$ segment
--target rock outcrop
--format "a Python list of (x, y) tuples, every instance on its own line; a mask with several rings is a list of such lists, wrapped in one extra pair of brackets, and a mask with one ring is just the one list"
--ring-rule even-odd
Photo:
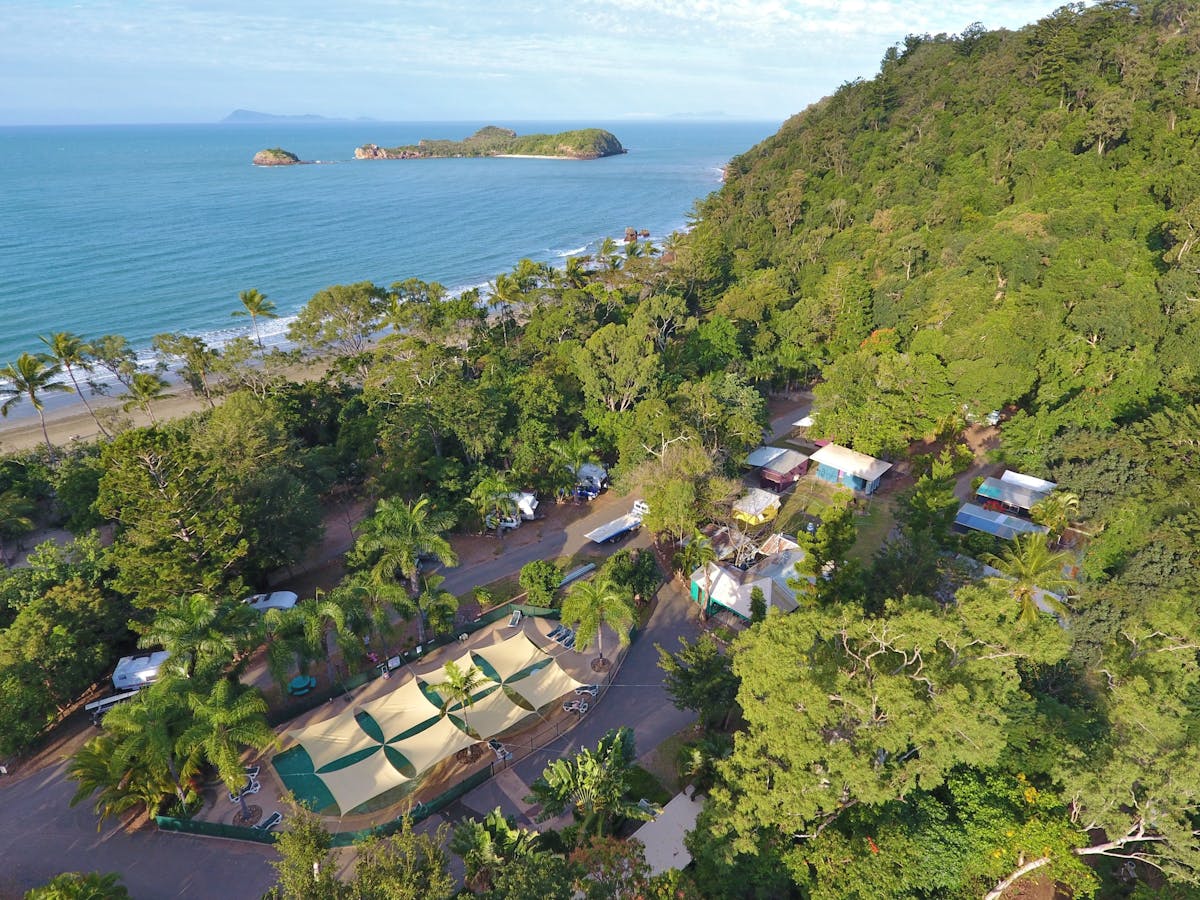
[(519, 136), (511, 130), (488, 125), (462, 141), (443, 140), (421, 140), (418, 144), (388, 148), (373, 144), (367, 144), (355, 149), (355, 159), (405, 159), (516, 156), (535, 156), (589, 160), (626, 153), (616, 136), (602, 129), (584, 129), (551, 135), (543, 134)]
[(277, 147), (262, 150), (254, 155), (253, 164), (257, 166), (278, 166), (297, 165), (303, 162), (299, 157), (292, 153)]

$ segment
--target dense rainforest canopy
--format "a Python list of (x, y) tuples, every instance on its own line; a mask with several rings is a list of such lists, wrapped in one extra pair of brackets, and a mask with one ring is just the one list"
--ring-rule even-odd
[[(419, 579), (388, 523), (478, 529), (508, 490), (569, 490), (564, 466), (599, 456), (651, 505), (645, 521), (667, 547), (689, 537), (681, 568), (703, 564), (696, 526), (726, 520), (745, 452), (761, 441), (771, 391), (811, 384), (817, 435), (908, 465), (916, 483), (893, 498), (896, 522), (877, 554), (850, 560), (857, 527), (851, 510), (830, 510), (804, 545), (800, 611), (763, 614), (726, 648), (710, 638), (662, 654), (674, 701), (701, 713), (704, 738), (689, 749), (688, 778), (711, 798), (690, 843), (703, 897), (1000, 898), (1025, 878), (1054, 880), (1079, 896), (1185, 896), (1200, 883), (1197, 806), (1200, 795), (1200, 612), (1196, 605), (1200, 490), (1200, 3), (1164, 0), (1071, 5), (1016, 33), (972, 27), (955, 36), (911, 36), (885, 54), (878, 77), (845, 85), (729, 164), (724, 188), (698, 204), (693, 231), (653, 246), (610, 242), (559, 271), (524, 260), (481, 293), (457, 295), (417, 280), (332, 286), (313, 297), (288, 332), (301, 349), (329, 363), (322, 381), (289, 385), (274, 354), (246, 342), (217, 350), (175, 334), (155, 342), (213, 408), (181, 422), (123, 431), (100, 447), (8, 457), (0, 467), (1, 538), (20, 533), (38, 517), (64, 521), (82, 537), (68, 550), (42, 549), (0, 584), (0, 750), (18, 751), (105, 668), (129, 618), (144, 642), (207, 610), (202, 637), (240, 635), (202, 661), (210, 679), (237, 677), (238, 660), (264, 640), (302, 656), (312, 645), (286, 643), (288, 623), (247, 628), (232, 601), (273, 570), (300, 560), (320, 535), (320, 514), (348, 492), (378, 501), (339, 597), (370, 596), (436, 627), (454, 605)], [(1060, 483), (1058, 519), (1074, 525), (1076, 573), (1053, 616), (1028, 601), (1037, 579), (1061, 580), (1064, 558), (1035, 543), (1008, 545), (951, 534), (964, 428), (999, 413), (998, 460)], [(82, 362), (122, 372), (133, 403), (140, 376), (118, 338), (91, 341)], [(988, 559), (1012, 576), (945, 586), (958, 553)], [(31, 385), (49, 361), (29, 356), (21, 373)], [(343, 612), (306, 608), (328, 630)], [(266, 298), (246, 295), (248, 315), (267, 315)]]

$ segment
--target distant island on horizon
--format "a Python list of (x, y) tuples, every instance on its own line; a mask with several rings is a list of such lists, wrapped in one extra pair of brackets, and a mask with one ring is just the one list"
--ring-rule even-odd
[(558, 158), (587, 160), (623, 154), (627, 152), (615, 135), (605, 129), (591, 128), (565, 131), (554, 134), (535, 134), (520, 136), (513, 130), (494, 126), (486, 126), (462, 141), (422, 139), (418, 144), (386, 148), (373, 144), (366, 144), (355, 149), (355, 159), (406, 159), (509, 156)]
[(313, 114), (301, 114), (297, 115), (287, 114), (282, 115), (244, 109), (237, 109), (220, 120), (220, 124), (249, 124), (278, 122), (301, 123), (330, 123), (360, 121), (376, 121), (368, 117), (361, 117), (354, 119), (343, 117), (329, 117)]

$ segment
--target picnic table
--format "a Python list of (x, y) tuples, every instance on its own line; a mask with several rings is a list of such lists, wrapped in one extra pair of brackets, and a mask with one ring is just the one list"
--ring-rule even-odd
[(299, 675), (292, 679), (287, 686), (287, 690), (290, 695), (297, 696), (302, 696), (312, 691), (316, 687), (317, 679), (313, 676)]

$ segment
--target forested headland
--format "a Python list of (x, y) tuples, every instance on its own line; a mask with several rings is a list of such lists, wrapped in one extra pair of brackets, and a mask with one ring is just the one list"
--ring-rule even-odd
[(356, 148), (355, 157), (362, 159), (406, 159), (468, 157), (487, 157), (507, 155), (557, 157), (575, 159), (593, 159), (627, 153), (615, 135), (605, 129), (593, 128), (581, 129), (551, 134), (518, 135), (514, 130), (493, 126), (487, 126), (461, 141), (424, 139), (417, 144), (386, 148), (371, 144)]
[[(329, 361), (323, 379), (290, 384), (261, 347), (219, 351), (166, 335), (159, 345), (214, 408), (183, 421), (121, 431), (96, 445), (12, 456), (0, 463), (0, 500), (7, 539), (39, 522), (62, 521), (80, 536), (69, 549), (43, 548), (0, 584), (0, 748), (16, 752), (110, 664), (118, 647), (171, 634), (164, 624), (206, 614), (191, 681), (210, 708), (226, 701), (245, 654), (273, 637), (239, 617), (237, 596), (303, 555), (319, 535), (320, 505), (346, 490), (379, 502), (366, 533), (387, 534), (389, 516), (437, 515), (438, 528), (478, 527), (506, 490), (568, 488), (564, 464), (596, 454), (651, 504), (646, 524), (669, 551), (727, 510), (746, 451), (761, 441), (771, 392), (812, 386), (816, 435), (910, 466), (914, 483), (895, 498), (896, 520), (881, 548), (864, 561), (850, 558), (856, 522), (848, 507), (799, 538), (819, 574), (799, 611), (756, 621), (724, 649), (711, 640), (662, 652), (671, 696), (702, 715), (686, 778), (710, 798), (689, 844), (695, 863), (671, 889), (710, 898), (1001, 898), (1040, 878), (1081, 896), (1191, 897), (1200, 885), (1197, 802), (1200, 791), (1200, 612), (1197, 608), (1200, 480), (1200, 254), (1200, 5), (1180, 0), (1069, 5), (1023, 30), (909, 37), (885, 54), (877, 77), (845, 85), (730, 163), (723, 188), (697, 205), (694, 229), (659, 246), (612, 243), (559, 271), (524, 260), (481, 295), (419, 282), (338, 284), (315, 295), (290, 331), (300, 347)], [(964, 429), (1000, 411), (998, 460), (1059, 483), (1057, 527), (1083, 537), (1071, 550), (1013, 545), (952, 532)], [(366, 622), (364, 595), (436, 621), (446, 607), (363, 543), (340, 598)], [(137, 401), (137, 368), (112, 337), (82, 344), (74, 366), (114, 366)], [(1066, 560), (1079, 564), (1057, 616), (1021, 603), (1032, 588), (1061, 577)], [(957, 554), (992, 559), (1009, 574), (944, 590)], [(67, 363), (58, 351), (13, 365), (26, 385)], [(495, 866), (499, 880), (559, 867), (533, 854)], [(185, 787), (161, 778), (146, 790), (170, 798)]]

